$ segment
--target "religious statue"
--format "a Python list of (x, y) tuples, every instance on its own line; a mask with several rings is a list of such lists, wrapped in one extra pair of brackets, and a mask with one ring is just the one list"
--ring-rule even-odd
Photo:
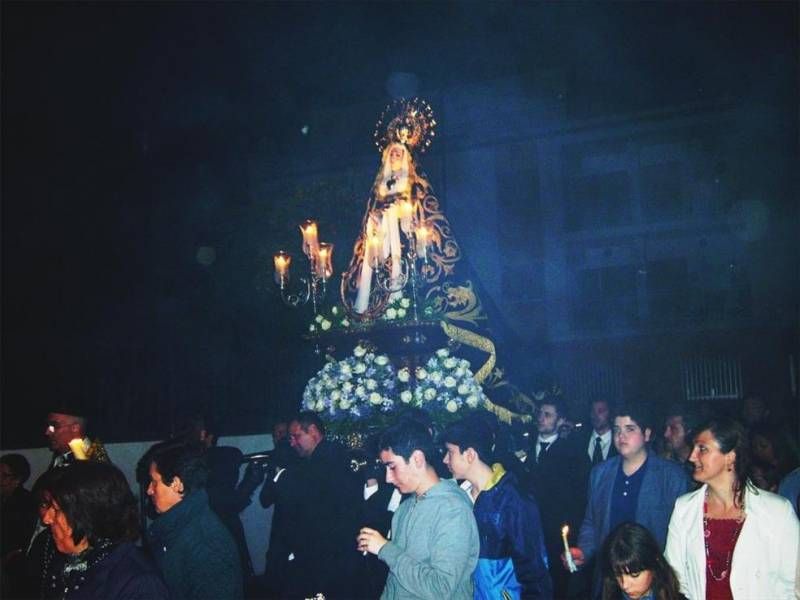
[(446, 280), (452, 276), (462, 253), (426, 177), (418, 168), (415, 158), (430, 146), (436, 124), (430, 107), (424, 100), (397, 100), (386, 108), (377, 125), (375, 134), (376, 145), (381, 153), (381, 163), (370, 193), (359, 236), (355, 243), (352, 259), (342, 278), (341, 294), (343, 303), (350, 313), (368, 320), (377, 318), (389, 302), (399, 298), (410, 277), (415, 277), (413, 294), (429, 302), (431, 293), (446, 293)]

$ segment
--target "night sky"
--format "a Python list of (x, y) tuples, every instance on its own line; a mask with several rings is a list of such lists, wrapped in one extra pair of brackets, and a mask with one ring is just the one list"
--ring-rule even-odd
[[(725, 3), (555, 3), (509, 2), (381, 3), (3, 2), (2, 13), (2, 447), (41, 445), (40, 416), (49, 406), (83, 396), (105, 427), (107, 440), (158, 437), (182, 405), (210, 405), (223, 389), (240, 418), (229, 423), (229, 432), (261, 431), (275, 408), (296, 402), (271, 389), (288, 390), (305, 376), (295, 366), (303, 351), (296, 342), (300, 325), (264, 283), (275, 231), (243, 235), (242, 219), (263, 201), (254, 182), (283, 174), (292, 160), (324, 145), (342, 161), (369, 153), (371, 126), (390, 95), (392, 73), (414, 74), (421, 96), (465, 84), (515, 76), (535, 98), (540, 77), (554, 69), (567, 73), (567, 105), (572, 115), (603, 116), (706, 100), (766, 101), (797, 109), (798, 4), (793, 2)], [(336, 140), (305, 139), (300, 130), (319, 110), (363, 103), (363, 148), (336, 147)], [(197, 262), (198, 246), (217, 247), (217, 261), (210, 269)], [(148, 374), (130, 382), (128, 372)]]

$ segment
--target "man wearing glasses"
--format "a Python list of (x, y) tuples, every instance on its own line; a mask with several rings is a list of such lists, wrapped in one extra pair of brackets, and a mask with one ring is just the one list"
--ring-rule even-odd
[(50, 469), (69, 465), (76, 460), (90, 460), (98, 462), (110, 462), (107, 453), (99, 441), (92, 442), (85, 434), (86, 420), (83, 416), (59, 412), (51, 412), (47, 416), (45, 435), (49, 441), (49, 445), (54, 454)]

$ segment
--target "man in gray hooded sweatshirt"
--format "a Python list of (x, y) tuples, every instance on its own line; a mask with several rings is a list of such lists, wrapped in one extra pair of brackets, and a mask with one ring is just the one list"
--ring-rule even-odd
[(375, 553), (390, 569), (381, 600), (442, 599), (472, 600), (473, 595), (472, 574), (476, 566), (479, 553), (479, 538), (470, 500), (453, 480), (440, 480), (430, 461), (438, 460), (430, 434), (424, 426), (412, 421), (401, 421), (384, 432), (379, 441), (380, 459), (386, 468), (386, 480), (408, 497), (401, 503), (393, 517), (390, 542), (377, 531), (365, 527), (360, 530), (357, 540), (359, 551)]

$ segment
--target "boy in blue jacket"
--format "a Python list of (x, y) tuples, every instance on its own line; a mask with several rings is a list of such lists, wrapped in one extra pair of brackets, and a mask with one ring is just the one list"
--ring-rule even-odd
[(513, 473), (507, 472), (500, 463), (492, 464), (493, 435), (490, 426), (480, 418), (469, 417), (450, 426), (442, 436), (447, 450), (444, 461), (455, 478), (469, 481), (471, 487), (469, 494), (474, 504), (474, 512), (480, 537), (480, 552), (478, 564), (473, 575), (475, 600), (522, 598), (551, 599), (553, 594), (539, 512), (535, 500), (520, 491)]

